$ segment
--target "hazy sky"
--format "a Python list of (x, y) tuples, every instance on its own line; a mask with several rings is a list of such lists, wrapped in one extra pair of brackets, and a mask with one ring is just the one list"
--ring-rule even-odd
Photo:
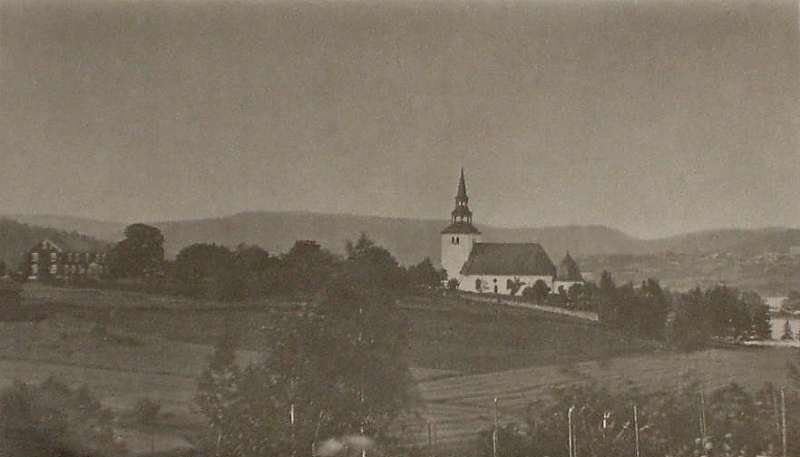
[(302, 210), (429, 218), (449, 217), (461, 165), (465, 167), (475, 222), (504, 226), (606, 224), (645, 238), (712, 227), (800, 226), (800, 44), (797, 1), (626, 0), (346, 1), (162, 1), (0, 0), (3, 21), (0, 40), (0, 213), (53, 213), (120, 221), (178, 219), (226, 215), (245, 210)]

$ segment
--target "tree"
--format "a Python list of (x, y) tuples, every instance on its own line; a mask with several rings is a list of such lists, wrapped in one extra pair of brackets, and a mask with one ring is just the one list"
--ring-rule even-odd
[(642, 286), (638, 291), (641, 306), (637, 313), (635, 318), (638, 323), (640, 336), (653, 339), (660, 340), (664, 340), (664, 329), (670, 308), (670, 302), (657, 280), (651, 278), (645, 281)]
[(256, 245), (249, 245), (242, 243), (238, 245), (234, 255), (235, 262), (239, 268), (249, 274), (259, 274), (269, 270), (274, 267), (276, 263), (276, 259), (269, 254), (269, 252)]
[(235, 355), (236, 341), (236, 330), (233, 326), (232, 321), (227, 320), (215, 343), (214, 350), (209, 359), (209, 364), (200, 376), (197, 387), (196, 401), (207, 420), (208, 433), (204, 434), (206, 449), (214, 449), (214, 455), (220, 455), (220, 451), (224, 449), (230, 449), (235, 442), (229, 442), (234, 439), (235, 429), (235, 414), (237, 402), (241, 400), (239, 396), (239, 384), (241, 376), (241, 371), (236, 363)]
[(117, 243), (111, 250), (109, 257), (109, 267), (113, 276), (128, 278), (141, 278), (159, 270), (164, 259), (164, 250), (163, 245), (165, 240), (163, 235), (159, 229), (142, 223), (137, 223), (128, 226), (125, 230), (125, 239)]
[(284, 273), (285, 286), (288, 292), (296, 294), (313, 295), (320, 292), (332, 274), (337, 260), (336, 256), (321, 247), (317, 242), (310, 240), (297, 240), (288, 253), (282, 255), (282, 265)]
[(352, 328), (339, 325), (338, 318), (307, 314), (300, 317), (291, 317), (278, 322), (268, 334), (269, 348), (258, 362), (242, 370), (233, 399), (223, 405), (221, 415), (226, 421), (205, 440), (210, 451), (220, 449), (215, 455), (234, 455), (240, 457), (262, 456), (279, 457), (306, 454), (313, 445), (327, 438), (360, 433), (362, 426), (366, 435), (375, 436), (375, 425), (367, 421), (373, 400), (381, 397), (365, 396), (363, 402), (359, 369), (350, 364), (358, 357), (357, 341), (352, 337)]
[(794, 335), (790, 325), (788, 318), (785, 322), (783, 329), (783, 333), (781, 337), (781, 341), (789, 341), (794, 340)]
[(174, 274), (177, 279), (189, 285), (196, 287), (201, 287), (204, 280), (213, 276), (220, 270), (233, 268), (234, 253), (226, 247), (214, 244), (202, 243), (196, 243), (182, 249), (177, 255), (174, 262), (173, 267)]
[(533, 286), (532, 286), (524, 290), (524, 295), (527, 291), (527, 298), (529, 298), (540, 304), (546, 299), (550, 291), (550, 287), (542, 280), (540, 279), (534, 282)]
[(411, 287), (418, 290), (429, 290), (440, 289), (443, 283), (447, 278), (447, 273), (442, 269), (436, 269), (428, 256), (423, 261), (408, 268), (408, 277)]
[(119, 455), (125, 453), (121, 445), (114, 440), (113, 421), (113, 414), (99, 403), (85, 387), (73, 389), (57, 381), (53, 378), (49, 378), (40, 384), (30, 385), (17, 381), (0, 393), (0, 448), (6, 457), (49, 457), (59, 455)]
[(752, 319), (752, 330), (753, 338), (759, 340), (767, 340), (771, 339), (771, 329), (770, 316), (768, 311), (768, 307), (765, 305), (754, 308)]
[(179, 252), (173, 265), (175, 278), (187, 285), (192, 295), (227, 301), (242, 300), (246, 295), (246, 272), (243, 265), (237, 263), (235, 254), (228, 247), (205, 243), (197, 243), (184, 248)]
[(450, 278), (447, 282), (447, 290), (451, 291), (455, 291), (459, 289), (460, 283), (457, 278)]

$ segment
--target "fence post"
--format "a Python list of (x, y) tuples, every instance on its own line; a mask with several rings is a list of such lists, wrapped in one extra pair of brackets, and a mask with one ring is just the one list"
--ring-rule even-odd
[(639, 435), (638, 414), (638, 410), (637, 405), (634, 404), (633, 408), (634, 416), (635, 438), (635, 453), (636, 457), (640, 457), (640, 439)]
[(498, 399), (496, 396), (494, 399), (494, 424), (492, 438), (493, 457), (498, 457), (498, 424), (499, 420), (498, 415)]
[(575, 443), (573, 427), (573, 422), (574, 406), (571, 406), (568, 411), (567, 420), (568, 418), (568, 429), (569, 451), (569, 457), (575, 457), (576, 452), (575, 451)]
[(783, 457), (788, 457), (787, 446), (787, 435), (786, 412), (785, 392), (781, 388), (781, 416), (782, 438), (782, 452)]

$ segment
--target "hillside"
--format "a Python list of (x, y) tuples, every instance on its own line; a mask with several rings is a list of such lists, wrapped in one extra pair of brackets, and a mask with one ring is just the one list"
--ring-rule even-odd
[(101, 240), (116, 241), (122, 238), (124, 230), (127, 224), (122, 223), (98, 221), (89, 219), (68, 216), (50, 215), (9, 215), (8, 218), (16, 221), (35, 226), (53, 228), (69, 232), (74, 232), (78, 233)]
[[(332, 251), (342, 253), (347, 240), (355, 239), (363, 232), (388, 249), (404, 264), (415, 263), (427, 256), (437, 262), (439, 257), (440, 230), (448, 224), (445, 220), (433, 220), (300, 212), (247, 212), (226, 217), (179, 221), (149, 222), (163, 230), (166, 240), (167, 256), (172, 257), (182, 248), (195, 242), (211, 242), (232, 246), (242, 243), (257, 244), (274, 253), (286, 252), (297, 239), (313, 239)], [(779, 228), (710, 230), (651, 240), (638, 239), (613, 228), (598, 225), (531, 228), (502, 228), (478, 224), (485, 241), (524, 241), (541, 243), (554, 260), (558, 261), (567, 249), (578, 256), (619, 254), (628, 255), (639, 255), (669, 252), (681, 254), (727, 253), (750, 256), (766, 252), (787, 253), (791, 246), (800, 246), (800, 229)], [(102, 240), (116, 241), (121, 238), (125, 223), (102, 222), (72, 217), (39, 216), (13, 216), (17, 221), (85, 234)]]
[(43, 238), (49, 238), (57, 242), (60, 240), (70, 240), (81, 241), (100, 245), (104, 244), (103, 242), (91, 237), (72, 232), (51, 228), (42, 227), (25, 224), (10, 219), (0, 218), (0, 260), (4, 260), (9, 266), (16, 267), (23, 259), (28, 249)]
[[(211, 242), (232, 246), (242, 243), (257, 244), (274, 253), (286, 252), (297, 239), (313, 239), (334, 252), (343, 252), (346, 241), (355, 239), (363, 232), (388, 249), (404, 264), (417, 263), (426, 256), (437, 262), (439, 258), (440, 232), (448, 223), (444, 220), (431, 220), (376, 217), (372, 216), (309, 213), (299, 212), (249, 212), (221, 218), (150, 223), (161, 229), (165, 235), (167, 256), (172, 257), (182, 248), (195, 242)], [(629, 236), (617, 230), (602, 226), (577, 226), (511, 229), (479, 225), (486, 241), (533, 241), (541, 243), (554, 258), (560, 258), (568, 248), (578, 254), (639, 253), (645, 250), (646, 242)], [(70, 217), (50, 216), (14, 216), (17, 220), (65, 230), (70, 230), (113, 241), (121, 239), (125, 224), (101, 222)]]

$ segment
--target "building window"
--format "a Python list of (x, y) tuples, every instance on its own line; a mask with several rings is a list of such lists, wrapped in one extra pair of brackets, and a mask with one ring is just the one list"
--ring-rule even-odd
[(56, 261), (57, 259), (57, 254), (56, 252), (52, 252), (50, 256), (52, 261)]
[(460, 244), (460, 237), (456, 237), (456, 244)]
[(34, 262), (38, 262), (38, 260), (39, 254), (36, 252), (32, 252), (31, 255), (31, 261)]

